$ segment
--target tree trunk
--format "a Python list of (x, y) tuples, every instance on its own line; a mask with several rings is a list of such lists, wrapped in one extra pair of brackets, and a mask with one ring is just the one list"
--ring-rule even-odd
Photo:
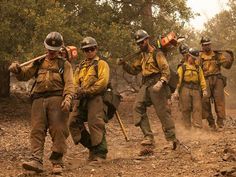
[(141, 10), (142, 20), (142, 25), (143, 29), (147, 31), (149, 34), (150, 35), (152, 36), (154, 34), (153, 25), (152, 7), (152, 1), (150, 0), (145, 0), (145, 3), (144, 1), (143, 6)]
[(0, 61), (0, 97), (8, 97), (10, 94), (10, 72), (8, 71), (9, 63), (8, 61), (2, 60), (4, 61)]

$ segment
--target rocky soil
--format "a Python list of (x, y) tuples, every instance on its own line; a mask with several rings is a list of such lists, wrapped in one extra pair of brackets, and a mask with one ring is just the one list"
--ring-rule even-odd
[[(109, 152), (107, 161), (96, 166), (91, 166), (87, 164), (88, 151), (80, 145), (74, 146), (70, 137), (68, 140), (68, 152), (65, 157), (65, 170), (62, 176), (69, 177), (83, 176), (87, 177), (126, 177), (133, 176), (174, 177), (178, 176), (183, 177), (200, 177), (223, 176), (236, 176), (236, 109), (227, 109), (227, 118), (225, 130), (221, 131), (213, 132), (209, 130), (204, 119), (204, 127), (202, 131), (187, 131), (182, 127), (176, 102), (172, 106), (172, 116), (176, 123), (176, 129), (177, 135), (181, 143), (180, 147), (175, 151), (171, 150), (171, 146), (164, 138), (160, 122), (156, 116), (155, 112), (152, 107), (148, 111), (152, 128), (155, 134), (156, 148), (153, 156), (143, 157), (138, 156), (140, 148), (140, 142), (143, 138), (140, 129), (134, 126), (134, 120), (132, 117), (132, 109), (134, 98), (132, 95), (124, 98), (119, 111), (129, 137), (130, 141), (126, 142), (117, 121), (115, 117), (107, 124), (107, 139), (109, 148)], [(46, 138), (44, 164), (45, 172), (40, 174), (30, 173), (23, 170), (21, 166), (22, 162), (30, 157), (29, 139), (30, 127), (30, 103), (25, 95), (14, 93), (10, 98), (0, 99), (0, 177), (17, 177), (36, 176), (53, 176), (51, 173), (51, 165), (48, 159), (51, 145), (51, 140), (49, 136)]]

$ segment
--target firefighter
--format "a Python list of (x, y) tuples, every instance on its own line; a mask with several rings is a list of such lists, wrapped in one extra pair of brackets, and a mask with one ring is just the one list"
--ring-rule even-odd
[[(98, 48), (97, 42), (94, 38), (90, 37), (85, 37), (81, 44), (81, 48), (85, 55), (85, 59), (79, 64), (75, 71), (74, 78), (74, 82), (76, 90), (77, 98), (77, 102), (74, 107), (70, 118), (70, 122), (69, 126), (72, 137), (75, 144), (80, 143), (89, 150), (89, 157), (88, 159), (92, 165), (92, 163), (99, 163), (105, 160), (108, 152), (105, 132), (106, 112), (107, 108), (103, 102), (102, 96), (104, 92), (107, 88), (109, 80), (109, 67), (107, 63), (103, 60), (99, 58), (97, 54)], [(89, 133), (85, 126), (85, 122), (88, 122)]]
[(182, 117), (185, 128), (189, 129), (192, 127), (198, 128), (202, 128), (202, 100), (201, 96), (205, 97), (207, 96), (206, 83), (203, 73), (203, 72), (200, 66), (196, 65), (195, 61), (199, 56), (199, 51), (195, 49), (191, 48), (190, 48), (186, 54), (186, 59), (184, 63), (178, 68), (179, 82), (177, 86), (176, 90), (174, 93), (174, 98), (178, 98), (180, 94), (180, 109), (182, 113)]
[(39, 172), (43, 172), (43, 155), (45, 139), (48, 129), (52, 140), (52, 152), (49, 158), (53, 166), (52, 172), (56, 174), (62, 173), (63, 163), (63, 156), (66, 152), (67, 149), (66, 140), (69, 134), (67, 125), (69, 116), (69, 112), (74, 91), (73, 78), (73, 71), (70, 63), (59, 55), (61, 47), (63, 46), (63, 38), (61, 34), (57, 32), (50, 32), (44, 40), (44, 45), (47, 51), (46, 57), (39, 61), (36, 61), (24, 67), (20, 67), (19, 63), (17, 62), (12, 63), (9, 69), (12, 73), (15, 73), (18, 80), (22, 81), (26, 81), (35, 76), (35, 83), (31, 93), (32, 100), (31, 121), (31, 128), (30, 139), (32, 154), (30, 161), (23, 163), (23, 169)]
[[(136, 98), (134, 106), (134, 117), (137, 121), (135, 125), (140, 127), (144, 135), (144, 138), (140, 145), (154, 147), (154, 136), (152, 131), (150, 125), (147, 113), (147, 107), (153, 105), (160, 120), (162, 125), (163, 131), (165, 135), (166, 140), (173, 142), (173, 149), (175, 149), (177, 145), (178, 140), (176, 138), (175, 130), (175, 126), (173, 120), (171, 119), (170, 108), (167, 101), (169, 97), (170, 93), (167, 83), (169, 79), (170, 75), (170, 71), (169, 66), (166, 59), (164, 55), (161, 51), (157, 51), (157, 49), (149, 43), (149, 35), (146, 31), (142, 30), (138, 30), (135, 34), (136, 43), (139, 47), (141, 52), (135, 61), (131, 64), (126, 61), (122, 59), (118, 59), (117, 64), (122, 65), (124, 70), (130, 74), (135, 75), (142, 73), (142, 85)], [(140, 153), (142, 156), (142, 149)], [(154, 153), (151, 150), (150, 153)]]
[[(201, 41), (200, 42), (202, 47), (202, 51), (200, 54), (199, 64), (202, 68), (206, 79), (208, 96), (207, 97), (203, 99), (203, 118), (207, 118), (210, 128), (214, 130), (217, 128), (216, 126), (217, 123), (218, 128), (223, 128), (224, 126), (224, 121), (226, 117), (225, 112), (225, 103), (224, 88), (226, 85), (226, 77), (224, 77), (221, 73), (221, 67), (223, 67), (227, 69), (229, 69), (232, 64), (232, 60), (230, 58), (226, 58), (222, 53), (215, 51), (214, 52), (211, 48), (211, 41), (210, 39), (206, 37), (202, 37)], [(215, 120), (214, 120), (211, 108), (211, 101), (214, 102), (216, 114), (217, 116), (216, 124), (215, 125)]]

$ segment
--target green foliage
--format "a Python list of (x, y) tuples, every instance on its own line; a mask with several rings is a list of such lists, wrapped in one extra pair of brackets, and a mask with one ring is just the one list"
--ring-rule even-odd
[(235, 54), (236, 50), (236, 3), (234, 0), (230, 0), (229, 5), (230, 9), (228, 10), (223, 11), (210, 20), (206, 25), (206, 29), (203, 33), (203, 35), (206, 35), (210, 37), (215, 47), (219, 49), (230, 49), (234, 51)]
[[(32, 34), (35, 26), (34, 21), (35, 14), (34, 13), (31, 9), (31, 5), (33, 5), (31, 1), (25, 1), (21, 0), (17, 1), (9, 0), (10, 1), (5, 0), (1, 0), (0, 3), (0, 12), (1, 10), (0, 17), (1, 22), (0, 25), (0, 37), (1, 41), (0, 54), (2, 59), (5, 59), (9, 57), (16, 57), (20, 55), (27, 49), (28, 45), (24, 45), (24, 43), (30, 43)], [(22, 4), (27, 4), (22, 9)]]
[(161, 0), (102, 0), (27, 0), (0, 0), (0, 17), (1, 21), (0, 28), (0, 35), (1, 43), (0, 51), (1, 59), (12, 59), (23, 60), (31, 58), (43, 53), (44, 51), (43, 41), (47, 34), (52, 31), (59, 31), (63, 36), (65, 41), (65, 45), (76, 45), (78, 48), (83, 37), (88, 36), (94, 37), (98, 42), (100, 52), (114, 58), (122, 56), (135, 50), (133, 39), (133, 34), (137, 29), (142, 28), (146, 29), (155, 37), (159, 36), (163, 33), (166, 34), (171, 31), (177, 31), (181, 30), (181, 21), (187, 21), (193, 15), (188, 7), (186, 7), (186, 0), (175, 0), (173, 1)]
[[(225, 10), (218, 14), (213, 18), (205, 25), (206, 29), (202, 34), (202, 35), (206, 35), (210, 37), (212, 41), (213, 48), (216, 49), (224, 49), (233, 50), (234, 54), (235, 57), (236, 53), (236, 1), (234, 0), (230, 0), (229, 3), (229, 9)], [(228, 78), (228, 85), (226, 89), (230, 92), (230, 96), (232, 99), (235, 95), (234, 93), (234, 89), (236, 86), (236, 77), (235, 79), (236, 71), (236, 64), (235, 62), (230, 70), (223, 70), (223, 74), (227, 76)]]

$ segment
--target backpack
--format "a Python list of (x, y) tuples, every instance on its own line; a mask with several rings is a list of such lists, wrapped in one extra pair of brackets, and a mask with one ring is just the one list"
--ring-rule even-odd
[(231, 59), (230, 57), (230, 61), (225, 67), (226, 69), (230, 69), (232, 67), (234, 60), (234, 55), (233, 51), (229, 50), (226, 50), (226, 52), (230, 55)]
[[(118, 108), (120, 104), (122, 97), (119, 93), (120, 92), (118, 92), (112, 88), (111, 84), (109, 81), (107, 88), (103, 93), (102, 95), (103, 101), (108, 108), (106, 115), (108, 119), (108, 120), (112, 119)], [(94, 60), (94, 64), (93, 64), (96, 74), (97, 79), (98, 77), (98, 62), (100, 61)]]
[[(230, 55), (230, 61), (227, 62), (223, 67), (226, 69), (230, 69), (232, 67), (234, 60), (234, 55), (232, 51), (229, 50), (224, 51), (227, 53)], [(215, 55), (216, 53), (215, 58), (218, 63), (220, 63), (220, 58), (219, 58), (222, 53), (223, 52), (225, 52), (223, 51), (219, 50), (214, 50)]]
[[(174, 71), (174, 70), (170, 68), (170, 78), (168, 83), (166, 84), (169, 86), (171, 93), (175, 93), (174, 92), (177, 86), (179, 79), (178, 73)], [(157, 67), (159, 68), (156, 58), (158, 50), (155, 50), (153, 53), (153, 58), (155, 62)]]

